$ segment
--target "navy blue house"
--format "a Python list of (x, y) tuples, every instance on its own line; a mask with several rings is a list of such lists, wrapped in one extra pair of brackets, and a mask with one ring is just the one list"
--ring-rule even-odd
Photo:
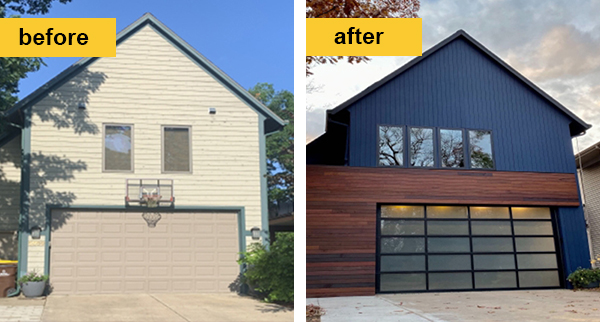
[(461, 30), (341, 105), (327, 112), (326, 133), (307, 145), (307, 297), (361, 295), (390, 292), (463, 290), (531, 289), (569, 287), (566, 276), (579, 267), (589, 267), (589, 254), (584, 217), (580, 201), (571, 138), (585, 134), (590, 126)]

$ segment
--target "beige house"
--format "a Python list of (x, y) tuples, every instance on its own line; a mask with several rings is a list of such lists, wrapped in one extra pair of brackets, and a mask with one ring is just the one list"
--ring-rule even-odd
[(58, 294), (148, 292), (228, 292), (241, 269), (236, 260), (250, 242), (268, 243), (268, 225), (265, 136), (282, 128), (286, 123), (149, 13), (117, 34), (117, 55), (113, 58), (85, 58), (74, 64), (5, 113), (6, 118), (14, 126), (0, 137), (0, 258), (19, 259), (19, 275), (35, 270), (49, 274), (53, 293)]
[[(592, 259), (600, 257), (600, 141), (582, 151), (575, 156), (579, 176), (580, 188), (587, 224), (587, 231), (590, 248), (590, 256)], [(600, 267), (600, 262), (595, 262), (593, 266)]]

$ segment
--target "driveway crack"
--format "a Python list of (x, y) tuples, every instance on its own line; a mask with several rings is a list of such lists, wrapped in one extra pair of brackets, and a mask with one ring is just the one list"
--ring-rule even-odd
[(192, 322), (191, 321), (171, 307), (159, 299), (155, 297), (151, 294), (147, 294), (151, 297), (171, 311), (182, 318), (183, 319), (188, 322)]
[(437, 322), (442, 321), (444, 320), (437, 320), (439, 319), (433, 320), (426, 316), (413, 310), (407, 308), (407, 307), (400, 305), (399, 305), (393, 301), (390, 300), (386, 298), (377, 296), (378, 298), (383, 300), (395, 306), (399, 307), (416, 315), (428, 321), (433, 322)]

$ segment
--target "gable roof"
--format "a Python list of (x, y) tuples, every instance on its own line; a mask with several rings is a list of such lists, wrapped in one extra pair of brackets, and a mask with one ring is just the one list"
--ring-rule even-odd
[(371, 85), (361, 92), (338, 106), (327, 111), (327, 117), (332, 116), (344, 110), (359, 100), (406, 71), (415, 65), (421, 62), (439, 50), (455, 40), (462, 38), (482, 52), (524, 83), (540, 95), (552, 105), (560, 110), (573, 121), (570, 128), (572, 137), (578, 135), (591, 127), (591, 125), (586, 123), (565, 107), (505, 62), (463, 30), (461, 29), (426, 51), (420, 56), (415, 58), (387, 76)]
[[(265, 116), (265, 133), (271, 133), (279, 130), (288, 122), (283, 120), (236, 82), (190, 45), (177, 35), (150, 13), (145, 13), (143, 16), (117, 34), (116, 41), (117, 46), (148, 24), (151, 27), (185, 55), (220, 83), (251, 108), (261, 115)], [(3, 114), (8, 120), (22, 125), (22, 110), (36, 103), (51, 91), (59, 87), (82, 70), (100, 57), (87, 57), (79, 60), (33, 92), (18, 102)]]

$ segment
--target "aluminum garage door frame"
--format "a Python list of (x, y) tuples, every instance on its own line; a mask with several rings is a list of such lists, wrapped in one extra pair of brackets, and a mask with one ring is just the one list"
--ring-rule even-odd
[[(438, 292), (521, 290), (553, 289), (564, 288), (564, 271), (559, 228), (557, 224), (556, 211), (553, 207), (506, 205), (473, 205), (457, 204), (453, 205), (437, 204), (417, 204), (401, 203), (389, 204), (385, 203), (377, 205), (376, 244), (376, 293), (381, 294), (391, 293)], [(382, 275), (394, 276), (423, 275), (425, 288), (397, 290), (381, 290)], [(432, 289), (430, 285), (430, 275), (446, 275), (455, 273), (470, 274), (471, 288), (438, 288)], [(551, 286), (526, 286), (520, 285), (519, 272), (541, 272), (544, 271), (557, 271), (559, 285)], [(515, 273), (516, 287), (476, 287), (476, 275), (489, 273)], [(424, 243), (421, 251), (406, 251), (382, 252), (382, 237), (389, 239), (422, 239)], [(428, 238), (439, 239), (447, 238), (454, 239), (469, 239), (469, 250), (464, 251), (441, 251), (431, 252), (428, 248)], [(424, 269), (418, 268), (395, 270), (382, 270), (382, 256), (402, 258), (415, 257), (423, 257)], [(544, 254), (553, 255), (556, 261), (556, 268), (520, 268), (518, 263), (518, 254), (525, 255), (533, 255)], [(474, 256), (489, 256), (487, 255), (514, 256), (514, 268), (481, 268), (477, 269), (474, 265)], [(430, 254), (434, 257), (463, 256), (470, 257), (467, 261), (470, 267), (458, 269), (456, 268), (432, 269), (428, 267)], [(473, 250), (473, 239), (500, 239), (512, 239), (512, 250), (495, 251)], [(554, 251), (519, 250), (514, 239), (532, 239), (553, 237)], [(424, 216), (410, 217), (392, 217), (382, 218), (382, 207), (397, 205), (422, 208)], [(515, 222), (526, 223), (549, 223), (552, 230), (552, 237), (544, 234), (516, 234), (514, 227)], [(445, 223), (456, 222), (467, 223), (468, 233), (445, 233), (436, 232), (432, 234), (428, 232), (428, 222)], [(501, 222), (510, 224), (510, 234), (472, 233), (472, 222), (485, 223), (494, 223)], [(445, 206), (466, 208), (467, 217), (445, 217), (429, 218), (426, 210), (430, 206), (434, 207)], [(409, 223), (422, 223), (422, 233), (410, 234), (403, 231), (397, 234), (382, 233), (382, 224), (384, 220), (398, 223), (403, 226), (412, 227)], [(513, 218), (513, 207), (540, 208), (548, 208), (550, 217), (546, 219), (524, 218)], [(487, 207), (506, 208), (509, 216), (505, 218), (477, 217), (471, 217), (471, 207)]]
[[(52, 210), (58, 210), (83, 211), (107, 211), (111, 210), (115, 211), (136, 212), (143, 211), (147, 209), (146, 207), (136, 206), (99, 206), (87, 205), (75, 206), (53, 205), (46, 205), (46, 223), (42, 233), (45, 237), (46, 241), (45, 245), (44, 274), (50, 275), (50, 256), (51, 234)], [(239, 251), (242, 252), (246, 251), (246, 237), (252, 236), (251, 232), (245, 229), (245, 207), (227, 206), (174, 206), (172, 207), (158, 208), (170, 212), (233, 212), (237, 213)], [(243, 265), (240, 265), (240, 272), (243, 272)], [(27, 259), (27, 249), (23, 255)]]

